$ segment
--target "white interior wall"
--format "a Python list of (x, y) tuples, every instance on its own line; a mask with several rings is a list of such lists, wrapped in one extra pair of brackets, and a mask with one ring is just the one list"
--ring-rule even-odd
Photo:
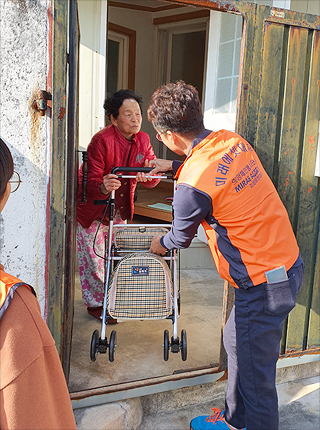
[(155, 30), (153, 24), (153, 14), (149, 12), (139, 11), (114, 7), (109, 7), (109, 21), (114, 24), (120, 25), (130, 29), (136, 31), (136, 47), (135, 88), (136, 92), (142, 96), (143, 100), (143, 113), (142, 130), (152, 136), (154, 133), (152, 125), (148, 122), (146, 112), (150, 98), (154, 90), (153, 73), (153, 57), (155, 53), (153, 51), (155, 36)]
[(218, 65), (219, 43), (221, 20), (222, 12), (210, 11), (209, 33), (208, 40), (208, 55), (207, 62), (206, 83), (204, 105), (204, 124), (207, 129), (216, 131), (220, 129), (226, 129), (231, 131), (235, 130), (236, 113), (230, 113), (226, 114), (220, 113), (214, 113), (214, 104), (216, 87), (217, 71)]
[[(103, 102), (105, 97), (106, 59), (106, 33), (107, 17), (105, 5), (107, 1), (93, 0), (82, 0), (78, 2), (80, 30), (80, 66), (79, 123), (80, 149), (85, 149), (95, 133), (104, 126), (104, 119)], [(112, 7), (108, 7), (109, 21), (136, 31), (136, 46), (140, 48), (136, 52), (135, 89), (143, 98), (143, 117), (142, 130), (150, 134), (154, 133), (152, 126), (148, 122), (146, 116), (146, 110), (151, 95), (154, 90), (152, 72), (153, 57), (154, 29), (152, 22), (153, 17), (151, 13)]]
[(19, 2), (12, 0), (0, 1), (0, 135), (7, 143), (12, 153), (16, 170), (20, 175), (22, 182), (18, 190), (11, 194), (4, 210), (0, 215), (0, 260), (7, 272), (32, 285), (36, 290), (42, 313), (45, 306), (45, 279), (47, 226), (47, 188), (50, 171), (50, 121), (48, 115), (42, 117), (36, 114), (32, 120), (29, 108), (32, 92), (37, 89), (46, 90), (46, 82), (49, 62), (48, 43), (48, 14), (49, 0), (44, 0)]
[(80, 149), (85, 149), (90, 141), (92, 136), (104, 126), (105, 117), (103, 107), (105, 95), (106, 69), (106, 45), (107, 23), (107, 0), (82, 0), (78, 2), (78, 8), (80, 31), (80, 45), (79, 98), (79, 143)]

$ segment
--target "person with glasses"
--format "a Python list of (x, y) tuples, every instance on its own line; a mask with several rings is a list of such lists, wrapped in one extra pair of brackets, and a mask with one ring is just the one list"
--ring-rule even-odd
[[(57, 350), (53, 339), (47, 326), (42, 318), (34, 289), (29, 285), (4, 271), (4, 267), (0, 264), (0, 429), (5, 430), (50, 430), (75, 430), (76, 426), (68, 390)], [(13, 161), (11, 153), (4, 141), (0, 138), (0, 212), (3, 210), (11, 193), (17, 191), (21, 182), (19, 175), (13, 169)]]
[(228, 355), (228, 382), (224, 411), (216, 408), (210, 416), (200, 416), (193, 419), (190, 426), (191, 430), (228, 430), (232, 429), (261, 430), (278, 430), (278, 404), (275, 380), (284, 320), (295, 305), (297, 296), (302, 284), (304, 266), (286, 209), (252, 146), (238, 134), (225, 130), (211, 131), (204, 128), (202, 110), (196, 88), (181, 81), (159, 87), (153, 95), (147, 112), (148, 118), (164, 144), (176, 154), (186, 156), (184, 162), (154, 159), (150, 164), (156, 166), (149, 174), (155, 174), (160, 171), (172, 170), (176, 173), (177, 187), (173, 200), (174, 219), (171, 230), (164, 237), (154, 236), (149, 251), (161, 255), (174, 248), (188, 248), (200, 224), (204, 227), (211, 252), (220, 276), (235, 287), (235, 303), (224, 330), (224, 345)]
[(21, 183), (20, 175), (16, 172), (14, 171), (12, 176), (9, 182), (10, 182), (11, 188), (11, 193), (16, 192), (19, 187)]
[[(116, 92), (104, 102), (104, 110), (112, 123), (93, 136), (87, 149), (88, 155), (87, 167), (88, 171), (86, 195), (88, 201), (82, 204), (82, 166), (79, 171), (79, 186), (77, 210), (77, 239), (79, 270), (83, 301), (89, 314), (95, 318), (100, 319), (104, 294), (104, 267), (102, 258), (95, 254), (103, 255), (104, 249), (104, 237), (108, 235), (109, 214), (107, 210), (103, 218), (105, 206), (94, 205), (94, 200), (101, 200), (109, 197), (111, 191), (116, 190), (114, 224), (120, 224), (132, 219), (134, 211), (134, 196), (137, 182), (141, 182), (147, 188), (155, 187), (161, 179), (147, 179), (143, 173), (138, 173), (136, 179), (120, 179), (110, 172), (115, 167), (147, 167), (149, 161), (156, 158), (148, 134), (141, 131), (142, 115), (142, 98), (133, 91), (123, 89)], [(100, 220), (102, 220), (102, 224), (99, 230), (94, 247), (94, 239)], [(107, 316), (108, 325), (118, 321)]]

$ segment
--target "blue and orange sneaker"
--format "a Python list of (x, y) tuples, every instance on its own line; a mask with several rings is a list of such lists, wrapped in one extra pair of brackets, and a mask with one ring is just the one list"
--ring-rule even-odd
[[(227, 423), (224, 417), (225, 410), (221, 410), (217, 408), (212, 408), (214, 413), (213, 415), (209, 416), (199, 416), (193, 419), (190, 424), (190, 429), (193, 430), (238, 430), (236, 428)], [(239, 430), (247, 430), (244, 428), (240, 429)]]

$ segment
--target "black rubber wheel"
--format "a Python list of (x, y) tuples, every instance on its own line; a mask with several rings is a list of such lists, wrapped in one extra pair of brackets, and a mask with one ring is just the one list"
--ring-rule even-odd
[(96, 361), (97, 353), (98, 353), (99, 341), (99, 331), (97, 330), (96, 329), (93, 333), (91, 341), (90, 352), (90, 358), (92, 362)]
[(164, 361), (168, 361), (169, 355), (169, 332), (170, 331), (166, 330), (164, 332)]
[(187, 331), (183, 330), (181, 332), (181, 357), (183, 361), (186, 361), (187, 357), (187, 339), (186, 332)]
[(116, 345), (117, 341), (117, 337), (116, 332), (117, 331), (113, 330), (110, 335), (109, 346), (109, 361), (112, 362), (114, 361)]

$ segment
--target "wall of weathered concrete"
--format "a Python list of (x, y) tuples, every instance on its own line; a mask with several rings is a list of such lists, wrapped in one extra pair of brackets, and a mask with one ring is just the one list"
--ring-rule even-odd
[(45, 90), (49, 63), (48, 40), (48, 8), (51, 0), (0, 0), (0, 135), (7, 143), (12, 152), (16, 170), (20, 175), (22, 182), (19, 189), (11, 195), (0, 219), (0, 260), (6, 271), (18, 277), (35, 288), (42, 311), (45, 307), (45, 284), (47, 217), (47, 188), (50, 165), (50, 110), (44, 117), (29, 109), (35, 92), (40, 89)]

